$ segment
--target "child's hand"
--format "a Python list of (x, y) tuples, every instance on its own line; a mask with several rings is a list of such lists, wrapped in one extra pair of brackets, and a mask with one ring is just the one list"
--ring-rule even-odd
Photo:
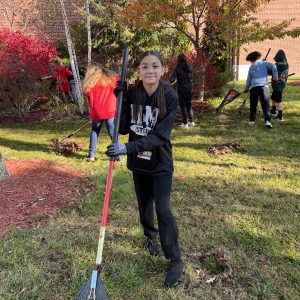
[(118, 97), (119, 93), (127, 90), (127, 83), (126, 81), (122, 82), (121, 80), (118, 80), (116, 84), (116, 87), (115, 87), (113, 92), (116, 97)]
[(107, 156), (112, 157), (116, 157), (122, 155), (127, 154), (127, 150), (126, 145), (119, 142), (117, 143), (113, 143), (107, 147), (107, 151), (105, 153)]

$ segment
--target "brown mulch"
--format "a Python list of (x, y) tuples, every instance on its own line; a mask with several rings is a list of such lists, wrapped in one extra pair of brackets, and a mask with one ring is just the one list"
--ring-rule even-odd
[(209, 112), (215, 111), (215, 108), (211, 105), (209, 101), (205, 101), (197, 100), (198, 99), (194, 100), (193, 99), (192, 104), (193, 112), (196, 114), (203, 114)]
[(208, 153), (214, 155), (223, 155), (235, 153), (246, 153), (246, 149), (244, 148), (240, 145), (234, 142), (226, 142), (228, 143), (223, 143), (219, 144), (219, 143), (213, 145), (208, 148)]
[(0, 126), (2, 125), (16, 123), (22, 123), (37, 122), (42, 120), (48, 113), (48, 111), (44, 109), (40, 109), (42, 110), (36, 110), (29, 113), (28, 115), (21, 118), (18, 118), (17, 116), (10, 114), (0, 115)]
[[(211, 105), (209, 101), (204, 100), (204, 101), (196, 99), (195, 99), (193, 100), (192, 101), (192, 106), (193, 112), (195, 117), (209, 112), (215, 111), (215, 108)], [(177, 124), (182, 123), (182, 118), (181, 114), (180, 109), (178, 109), (175, 121), (176, 123)]]
[(36, 224), (40, 219), (44, 219), (50, 217), (56, 212), (63, 208), (70, 202), (74, 200), (78, 194), (86, 192), (92, 188), (92, 184), (89, 183), (87, 171), (79, 171), (66, 166), (61, 166), (53, 162), (47, 160), (31, 159), (21, 160), (7, 160), (6, 163), (11, 176), (9, 180), (0, 182), (0, 236), (8, 227), (27, 227)]
[(51, 115), (50, 112), (52, 112), (48, 109), (37, 109), (32, 111), (31, 111), (25, 116), (20, 118), (12, 114), (5, 114), (1, 113), (0, 116), (0, 126), (2, 126), (6, 124), (23, 123), (30, 123), (39, 122), (45, 120), (53, 120), (57, 121), (61, 120), (72, 119), (72, 120), (81, 119), (85, 120), (89, 117), (88, 116), (87, 112), (82, 115), (78, 113), (77, 113), (71, 116), (59, 115), (61, 116)]
[(300, 86), (300, 81), (299, 80), (297, 81), (288, 82), (288, 85), (293, 86)]

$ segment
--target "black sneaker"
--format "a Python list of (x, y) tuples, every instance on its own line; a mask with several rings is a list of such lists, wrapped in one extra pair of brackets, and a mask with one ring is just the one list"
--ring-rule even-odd
[(168, 287), (174, 287), (178, 285), (180, 283), (182, 274), (184, 271), (184, 264), (181, 258), (180, 260), (172, 261), (171, 262), (167, 270), (166, 276), (164, 284)]
[(276, 106), (274, 107), (272, 107), (271, 111), (270, 109), (270, 114), (275, 117), (277, 114), (276, 110)]
[(275, 120), (280, 122), (284, 122), (284, 118), (282, 116), (280, 117), (277, 115), (275, 118)]
[(147, 249), (148, 249), (150, 255), (153, 256), (158, 256), (160, 253), (159, 244), (158, 246), (157, 239), (155, 238), (153, 239), (148, 239), (147, 245)]

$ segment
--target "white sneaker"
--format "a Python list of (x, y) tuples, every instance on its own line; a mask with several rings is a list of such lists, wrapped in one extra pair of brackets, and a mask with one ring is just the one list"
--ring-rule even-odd
[(196, 125), (195, 122), (189, 122), (187, 123), (189, 127), (192, 127)]
[(248, 124), (252, 126), (256, 124), (255, 123), (254, 121), (250, 121)]
[(272, 129), (273, 127), (270, 121), (266, 121), (266, 126), (268, 129)]
[(89, 154), (87, 154), (84, 158), (85, 161), (92, 161), (90, 162), (95, 161), (95, 157)]
[(185, 124), (183, 123), (178, 126), (183, 129), (187, 129), (189, 127), (188, 124)]
[(283, 122), (285, 121), (283, 117), (279, 118), (279, 116), (276, 116), (275, 119), (276, 121)]

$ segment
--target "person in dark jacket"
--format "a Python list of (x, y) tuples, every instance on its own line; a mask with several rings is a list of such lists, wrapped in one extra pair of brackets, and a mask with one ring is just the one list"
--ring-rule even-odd
[[(284, 79), (277, 82), (278, 83), (272, 82), (272, 87), (273, 91), (271, 96), (272, 102), (271, 116), (275, 116), (275, 120), (280, 121), (284, 121), (283, 114), (282, 97), (283, 91), (286, 86), (286, 83), (287, 79)], [(279, 50), (275, 56), (274, 58), (278, 73), (278, 77), (280, 77), (288, 75), (288, 71), (289, 67), (285, 53), (283, 50)], [(278, 114), (276, 114), (276, 107), (277, 105)]]
[[(161, 79), (163, 72), (163, 63), (161, 55), (155, 51), (147, 51), (141, 57), (138, 69), (140, 81), (124, 92), (125, 98), (121, 115), (120, 134), (129, 134), (128, 143), (124, 144), (119, 142), (108, 146), (107, 155), (111, 157), (127, 154), (127, 168), (132, 171), (134, 184), (139, 207), (140, 221), (148, 241), (147, 246), (150, 255), (158, 255), (160, 250), (156, 239), (158, 232), (165, 257), (171, 261), (167, 271), (164, 285), (171, 287), (176, 286), (180, 281), (184, 267), (179, 244), (178, 228), (170, 206), (170, 195), (172, 183), (173, 167), (172, 147), (170, 137), (178, 106), (178, 98), (171, 86), (163, 83)], [(124, 88), (119, 80), (115, 90), (116, 94)], [(154, 224), (154, 202), (158, 223), (158, 230)]]
[(184, 129), (186, 129), (190, 126), (196, 126), (193, 120), (192, 101), (192, 69), (190, 65), (187, 60), (186, 56), (184, 54), (180, 54), (177, 59), (177, 64), (171, 75), (170, 82), (174, 84), (176, 80), (177, 90), (182, 117), (183, 122), (179, 126)]

